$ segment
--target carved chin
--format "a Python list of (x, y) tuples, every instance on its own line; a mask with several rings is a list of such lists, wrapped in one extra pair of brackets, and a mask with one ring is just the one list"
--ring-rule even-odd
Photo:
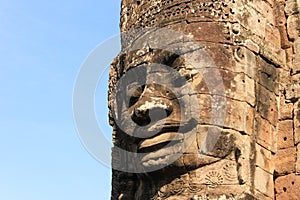
[[(140, 142), (139, 147), (140, 159), (142, 166), (149, 169), (150, 168), (173, 166), (187, 169), (191, 170), (206, 165), (211, 164), (220, 160), (231, 154), (234, 148), (234, 141), (233, 137), (229, 134), (222, 134), (219, 136), (217, 141), (211, 142), (210, 140), (206, 140), (205, 146), (201, 148), (196, 141), (193, 134), (188, 135), (186, 132), (186, 134), (171, 132), (167, 133), (163, 133), (157, 136), (152, 138), (146, 139)], [(214, 148), (207, 148), (211, 146)]]

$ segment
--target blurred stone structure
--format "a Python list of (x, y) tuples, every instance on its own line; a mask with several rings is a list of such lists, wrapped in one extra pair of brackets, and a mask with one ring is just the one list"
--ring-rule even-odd
[[(113, 127), (114, 148), (112, 154), (113, 175), (112, 180), (112, 200), (156, 200), (249, 199), (277, 200), (300, 199), (300, 12), (300, 0), (209, 0), (123, 0), (121, 13), (122, 51), (111, 65), (109, 97), (110, 122)], [(127, 110), (122, 109), (124, 104), (117, 94), (120, 89), (115, 90), (119, 80), (134, 68), (153, 63), (160, 63), (176, 69), (194, 89), (193, 94), (188, 92), (182, 95), (184, 105), (192, 107), (184, 97), (196, 97), (200, 114), (191, 120), (196, 120), (196, 138), (190, 141), (190, 145), (175, 162), (161, 169), (147, 172), (147, 167), (160, 165), (169, 156), (163, 155), (167, 150), (162, 151), (156, 159), (142, 160), (146, 171), (136, 173), (120, 169), (120, 165), (136, 165), (136, 160), (121, 153), (118, 148), (135, 153), (156, 151), (163, 148), (166, 143), (184, 140), (184, 134), (175, 134), (180, 118), (182, 106), (172, 94), (172, 90), (150, 82), (130, 93)], [(184, 55), (191, 52), (182, 48), (176, 54), (153, 48), (151, 42), (141, 46), (140, 50), (127, 51), (138, 39), (148, 32), (135, 33), (142, 28), (165, 28), (176, 31), (201, 44), (202, 49), (207, 52), (219, 71), (225, 90), (222, 96), (210, 91), (207, 81), (214, 82), (216, 78), (208, 72), (198, 76), (184, 59)], [(168, 124), (159, 125), (168, 130), (145, 139), (141, 139), (135, 134), (122, 130), (117, 121), (123, 122), (122, 117), (130, 119), (141, 127), (166, 119)], [(225, 112), (225, 117), (222, 123), (212, 120), (213, 101), (219, 102), (218, 98), (224, 98), (226, 103), (221, 112)], [(136, 79), (147, 77), (149, 73), (161, 74), (167, 83), (173, 81), (161, 68), (157, 71), (144, 71), (137, 75)], [(216, 132), (220, 133), (209, 150), (203, 151), (201, 144), (206, 142), (206, 147), (210, 145), (209, 138)], [(171, 146), (173, 153), (180, 146)], [(160, 112), (167, 113), (161, 118)], [(213, 88), (218, 88), (218, 80)], [(125, 94), (127, 85), (123, 83)], [(157, 43), (164, 38), (157, 38)], [(127, 129), (135, 132), (133, 127)], [(193, 49), (196, 53), (200, 49)]]

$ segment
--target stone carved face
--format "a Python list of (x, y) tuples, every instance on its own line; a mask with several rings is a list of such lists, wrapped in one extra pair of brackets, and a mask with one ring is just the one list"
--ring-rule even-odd
[[(184, 169), (191, 170), (207, 164), (215, 162), (229, 155), (234, 150), (234, 139), (230, 132), (222, 131), (216, 127), (208, 127), (206, 123), (213, 122), (212, 107), (217, 105), (224, 106), (222, 101), (218, 97), (205, 99), (201, 97), (210, 86), (206, 83), (210, 79), (202, 77), (207, 74), (195, 69), (196, 67), (187, 62), (184, 58), (186, 54), (178, 55), (173, 53), (161, 51), (145, 51), (140, 56), (140, 52), (135, 52), (123, 57), (124, 71), (122, 76), (118, 82), (116, 93), (116, 99), (114, 109), (114, 114), (120, 137), (120, 147), (130, 152), (138, 153), (137, 159), (129, 158), (131, 162), (137, 162), (132, 165), (143, 167), (145, 171), (152, 171), (169, 165)], [(211, 85), (218, 84), (218, 79), (213, 77), (209, 77), (213, 80)], [(206, 68), (206, 72), (212, 76), (212, 74)], [(219, 89), (214, 85), (214, 90)], [(201, 55), (201, 49), (197, 51)], [(211, 101), (215, 101), (214, 105)]]

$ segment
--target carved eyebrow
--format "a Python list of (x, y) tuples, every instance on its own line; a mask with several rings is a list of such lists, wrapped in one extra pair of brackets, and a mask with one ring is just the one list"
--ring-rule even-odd
[(149, 64), (149, 62), (142, 62), (136, 65), (131, 65), (125, 69), (125, 72), (127, 72), (137, 67), (141, 66), (145, 66)]
[(152, 62), (150, 61), (142, 61), (138, 63), (133, 65), (129, 65), (125, 67), (123, 73), (126, 73), (135, 68), (141, 66), (146, 66), (152, 63), (162, 64), (170, 67), (175, 69), (177, 69), (173, 66), (177, 59), (180, 58), (181, 55), (173, 52), (165, 51), (155, 51), (151, 53), (154, 53)]

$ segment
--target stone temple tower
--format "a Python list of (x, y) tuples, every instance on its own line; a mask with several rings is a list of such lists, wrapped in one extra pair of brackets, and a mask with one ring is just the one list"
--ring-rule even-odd
[(109, 88), (110, 123), (113, 127), (112, 165), (113, 169), (112, 186), (112, 200), (158, 200), (251, 199), (276, 200), (300, 199), (300, 36), (300, 0), (123, 0), (120, 21), (122, 50), (111, 66)]

